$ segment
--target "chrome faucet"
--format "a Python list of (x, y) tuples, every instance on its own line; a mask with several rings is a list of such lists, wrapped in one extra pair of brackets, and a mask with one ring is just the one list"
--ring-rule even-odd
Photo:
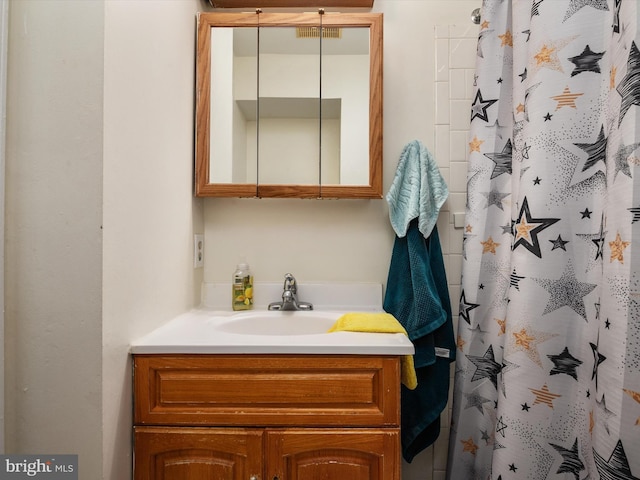
[(285, 274), (282, 297), (282, 302), (273, 302), (268, 305), (268, 310), (284, 310), (288, 311), (307, 310), (313, 310), (313, 306), (311, 303), (298, 301), (297, 292), (297, 285), (295, 277), (290, 273)]

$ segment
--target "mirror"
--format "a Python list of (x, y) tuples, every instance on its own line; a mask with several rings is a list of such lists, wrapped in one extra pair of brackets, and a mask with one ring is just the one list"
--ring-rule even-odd
[(301, 14), (201, 13), (198, 18), (196, 125), (196, 196), (382, 198), (382, 14), (305, 13)]
[(313, 35), (312, 31), (319, 31), (319, 15), (311, 15), (315, 25), (296, 27), (260, 27), (259, 68), (259, 127), (258, 132), (259, 154), (259, 168), (258, 185), (275, 184), (316, 186), (320, 185), (319, 172), (319, 163), (325, 156), (320, 154), (321, 124), (321, 39)]

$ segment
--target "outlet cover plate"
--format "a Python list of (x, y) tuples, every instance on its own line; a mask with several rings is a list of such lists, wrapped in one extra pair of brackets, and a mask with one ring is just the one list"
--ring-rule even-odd
[(204, 234), (194, 234), (194, 268), (200, 268), (204, 266)]

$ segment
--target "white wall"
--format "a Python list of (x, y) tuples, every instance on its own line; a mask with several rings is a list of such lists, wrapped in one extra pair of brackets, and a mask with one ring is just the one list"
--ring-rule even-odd
[[(203, 232), (201, 201), (193, 199), (193, 142), (195, 13), (203, 6), (199, 0), (165, 0), (158, 2), (143, 0), (105, 1), (104, 82), (104, 234), (102, 347), (103, 351), (103, 479), (124, 480), (129, 477), (131, 468), (131, 371), (127, 348), (131, 341), (199, 302), (202, 269), (193, 269), (193, 232)], [(97, 469), (92, 478), (99, 476)]]
[(4, 211), (5, 185), (5, 146), (6, 118), (6, 65), (8, 49), (8, 0), (0, 0), (0, 266), (2, 269), (0, 272), (0, 452), (4, 452), (4, 424), (5, 420), (4, 415), (5, 410), (4, 405), (5, 380), (4, 373), (5, 358), (4, 351), (4, 312), (5, 308), (4, 301), (4, 222), (5, 215)]
[(6, 451), (13, 453), (59, 453), (80, 454), (79, 467), (82, 472), (99, 472), (102, 464), (101, 334), (102, 324), (102, 150), (103, 2), (31, 0), (10, 2), (7, 102), (6, 175), (5, 325), (6, 413)]
[[(247, 256), (258, 281), (279, 281), (289, 269), (302, 281), (386, 281), (393, 239), (385, 200), (356, 200), (192, 199), (194, 12), (209, 8), (203, 0), (124, 1), (20, 0), (11, 3), (7, 135), (6, 304), (6, 438), (8, 451), (49, 452), (61, 449), (80, 454), (81, 478), (129, 479), (131, 459), (131, 375), (127, 352), (129, 342), (198, 302), (200, 281), (228, 282), (239, 256)], [(471, 10), (479, 5), (479, 0), (375, 0), (374, 10), (384, 12), (384, 191), (390, 186), (402, 147), (414, 138), (435, 147), (434, 26), (468, 22)], [(441, 471), (434, 474), (434, 453), (431, 448), (403, 470), (405, 480), (439, 479)], [(205, 231), (205, 270), (192, 270), (192, 232)], [(439, 224), (448, 265), (450, 250), (460, 239), (451, 237), (448, 203)], [(447, 158), (440, 163), (445, 178), (455, 183)]]
[(193, 231), (202, 231), (201, 201), (192, 198), (194, 48), (195, 12), (203, 7), (200, 1), (127, 2), (24, 0), (11, 2), (7, 123), (6, 313), (7, 451), (19, 453), (78, 453), (82, 478), (127, 479), (131, 469), (131, 374), (127, 354), (130, 340), (197, 303), (203, 271), (192, 268)]

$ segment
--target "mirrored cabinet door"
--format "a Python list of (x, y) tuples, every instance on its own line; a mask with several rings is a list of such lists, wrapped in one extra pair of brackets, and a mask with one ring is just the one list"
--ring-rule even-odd
[(252, 197), (257, 195), (257, 136), (246, 133), (257, 123), (257, 45), (258, 31), (257, 14), (229, 13), (222, 15), (199, 14), (198, 21), (196, 61), (195, 176), (195, 191), (198, 196)]
[(211, 183), (234, 184), (257, 184), (257, 118), (258, 106), (257, 101), (258, 27), (222, 27), (211, 29), (211, 46), (210, 127), (209, 152), (210, 156), (209, 179)]
[(370, 92), (369, 84), (370, 62), (370, 29), (366, 27), (331, 26), (329, 15), (324, 15), (322, 31), (321, 77), (321, 131), (322, 153), (320, 161), (321, 173), (321, 182), (323, 186), (335, 186), (344, 185), (365, 186), (369, 185), (369, 114)]
[(258, 183), (260, 187), (264, 185), (287, 185), (318, 186), (320, 182), (319, 173), (320, 150), (320, 45), (318, 15), (307, 16), (311, 21), (308, 25), (275, 27), (260, 25), (259, 64), (259, 125), (258, 129), (259, 159)]

